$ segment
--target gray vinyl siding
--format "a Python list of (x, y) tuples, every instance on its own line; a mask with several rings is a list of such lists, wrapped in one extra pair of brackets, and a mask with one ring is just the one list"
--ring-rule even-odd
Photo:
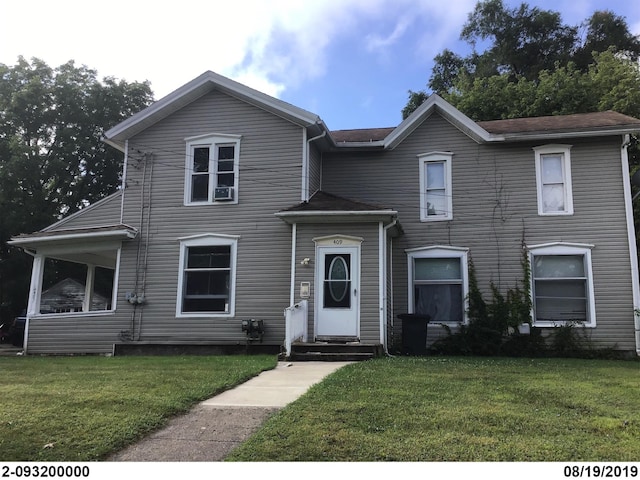
[(101, 226), (120, 224), (121, 206), (121, 201), (122, 197), (121, 192), (116, 192), (85, 208), (44, 229), (47, 231), (54, 231)]
[[(142, 342), (244, 345), (247, 337), (240, 327), (243, 319), (257, 318), (265, 321), (264, 345), (281, 345), (284, 338), (284, 309), (290, 304), (291, 227), (273, 214), (300, 202), (303, 143), (303, 128), (220, 92), (212, 92), (129, 140), (129, 156), (123, 222), (140, 230), (136, 239), (124, 242), (121, 254), (117, 310), (110, 316), (38, 320), (30, 337), (33, 354), (53, 351), (57, 353), (86, 352), (109, 353), (123, 330)], [(238, 235), (235, 308), (235, 317), (177, 317), (180, 238), (204, 234)], [(239, 204), (184, 206), (186, 138), (211, 133), (241, 135), (239, 158)], [(126, 301), (127, 292), (145, 293), (145, 304), (135, 308)], [(145, 168), (143, 153), (151, 153)]]
[(29, 319), (29, 335), (28, 354), (100, 354), (109, 354), (113, 352), (113, 345), (117, 340), (120, 332), (129, 328), (129, 324), (124, 317), (112, 314), (68, 317), (62, 316), (33, 318)]
[(309, 183), (309, 190), (310, 196), (316, 192), (321, 189), (322, 156), (315, 145), (312, 143), (310, 147), (309, 157), (310, 161), (309, 170), (309, 174), (310, 178)]
[[(546, 142), (482, 145), (477, 144), (436, 114), (428, 119), (394, 150), (367, 154), (325, 154), (323, 160), (323, 189), (336, 194), (397, 209), (399, 219), (405, 234), (394, 240), (393, 264), (394, 312), (408, 311), (407, 249), (438, 245), (448, 245), (468, 248), (477, 271), (478, 283), (488, 299), (488, 286), (492, 281), (504, 291), (522, 279), (520, 260), (522, 239), (528, 245), (562, 242), (593, 244), (592, 256), (597, 328), (590, 331), (595, 342), (627, 350), (635, 349), (631, 276), (622, 184), (622, 170), (620, 156), (621, 137), (561, 140)], [(574, 216), (538, 216), (534, 147), (548, 143), (572, 144), (571, 161)], [(419, 214), (419, 163), (416, 155), (434, 151), (453, 151), (452, 169), (453, 187), (453, 221), (421, 222)]]
[[(360, 340), (364, 342), (380, 343), (379, 282), (379, 223), (369, 224), (297, 224), (295, 302), (300, 301), (300, 282), (311, 282), (311, 295), (309, 299), (309, 321), (308, 330), (311, 341), (314, 337), (314, 322), (315, 296), (318, 291), (315, 284), (316, 246), (313, 238), (335, 235), (342, 235), (362, 238), (361, 251), (360, 295)], [(310, 258), (311, 262), (307, 266), (301, 265), (300, 261), (305, 258)]]
[[(153, 173), (151, 197), (150, 223), (144, 316), (138, 323), (141, 341), (244, 343), (246, 336), (241, 330), (242, 319), (259, 318), (266, 322), (265, 344), (281, 344), (284, 337), (284, 309), (289, 306), (291, 250), (291, 227), (274, 216), (276, 212), (300, 202), (303, 136), (301, 127), (224, 94), (212, 92), (129, 141), (131, 151), (153, 151)], [(179, 272), (180, 238), (202, 234), (238, 235), (237, 254), (235, 310), (235, 318), (215, 317), (176, 317), (176, 303), (180, 301), (177, 289)], [(238, 204), (224, 204), (184, 206), (185, 138), (210, 133), (220, 133), (240, 135)], [(145, 169), (133, 167), (127, 173), (129, 189), (126, 193), (125, 222), (139, 226), (142, 189), (137, 184)], [(128, 291), (134, 291), (137, 248), (123, 252), (120, 292), (121, 297)], [(143, 225), (139, 237), (144, 246), (147, 237)], [(145, 271), (141, 262), (140, 271)]]

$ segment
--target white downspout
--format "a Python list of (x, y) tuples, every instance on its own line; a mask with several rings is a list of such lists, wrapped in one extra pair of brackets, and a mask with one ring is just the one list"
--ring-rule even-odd
[(390, 224), (383, 228), (383, 222), (379, 222), (379, 298), (380, 320), (380, 337), (385, 353), (388, 354), (388, 348), (387, 327), (386, 323), (387, 319), (387, 306), (385, 293), (386, 291), (387, 265), (387, 238), (388, 230), (397, 224), (397, 220), (393, 220)]
[(295, 303), (295, 286), (296, 256), (297, 230), (297, 224), (293, 222), (292, 229), (292, 241), (291, 264), (291, 276), (290, 299), (290, 306), (293, 306)]
[(303, 143), (302, 147), (303, 149), (302, 156), (301, 189), (301, 201), (304, 202), (308, 201), (309, 197), (309, 184), (308, 180), (309, 150), (309, 142), (307, 139), (307, 129), (303, 127)]
[(628, 134), (623, 137), (623, 142), (621, 148), (621, 157), (626, 217), (631, 270), (631, 274), (633, 298), (635, 339), (636, 349), (636, 354), (640, 357), (640, 316), (636, 313), (640, 307), (640, 273), (639, 275), (635, 230), (633, 214), (633, 203), (631, 190), (629, 170), (628, 151), (627, 151), (630, 138)]
[(121, 206), (120, 217), (120, 223), (124, 225), (124, 213), (126, 182), (127, 169), (128, 161), (128, 152), (129, 148), (128, 147), (129, 143), (128, 138), (125, 142), (125, 147), (123, 167), (122, 184)]

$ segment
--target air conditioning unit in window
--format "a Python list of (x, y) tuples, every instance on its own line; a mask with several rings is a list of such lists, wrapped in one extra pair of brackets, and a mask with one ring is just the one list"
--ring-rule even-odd
[(226, 201), (233, 200), (233, 187), (216, 187), (214, 190), (214, 201)]

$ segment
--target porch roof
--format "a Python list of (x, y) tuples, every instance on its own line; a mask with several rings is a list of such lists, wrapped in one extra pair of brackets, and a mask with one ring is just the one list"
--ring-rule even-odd
[(276, 213), (277, 217), (288, 223), (340, 223), (347, 222), (360, 223), (379, 222), (390, 223), (396, 219), (397, 211), (390, 208), (345, 198), (319, 190), (308, 200)]
[(115, 268), (117, 257), (117, 252), (123, 240), (135, 238), (138, 232), (135, 228), (122, 224), (84, 228), (49, 231), (41, 231), (30, 234), (25, 234), (14, 237), (7, 243), (21, 248), (31, 255), (39, 254), (51, 258), (78, 263), (95, 265), (107, 268)]
[(27, 249), (37, 248), (41, 246), (52, 245), (56, 245), (66, 243), (73, 243), (78, 241), (95, 240), (105, 241), (114, 240), (122, 240), (135, 238), (138, 230), (133, 227), (123, 224), (117, 224), (115, 225), (109, 225), (83, 228), (48, 231), (44, 230), (29, 234), (21, 234), (12, 238), (7, 243)]

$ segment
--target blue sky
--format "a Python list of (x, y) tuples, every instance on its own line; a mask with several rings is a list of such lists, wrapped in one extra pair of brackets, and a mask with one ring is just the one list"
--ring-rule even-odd
[[(173, 4), (118, 0), (96, 4), (82, 0), (5, 0), (0, 3), (0, 63), (14, 66), (19, 56), (40, 58), (53, 67), (72, 59), (97, 70), (100, 77), (110, 76), (129, 81), (149, 80), (156, 97), (160, 98), (207, 70), (215, 71), (319, 115), (331, 129), (397, 126), (410, 91), (425, 89), (433, 64), (433, 57), (446, 48), (465, 55), (469, 47), (459, 40), (459, 33), (477, 0), (236, 0), (229, 2), (186, 0)], [(530, 0), (528, 5), (560, 12), (565, 23), (578, 25), (596, 10), (607, 9), (625, 17), (633, 33), (640, 34), (640, 2), (628, 0)], [(508, 6), (519, 6), (521, 1), (504, 0)]]

